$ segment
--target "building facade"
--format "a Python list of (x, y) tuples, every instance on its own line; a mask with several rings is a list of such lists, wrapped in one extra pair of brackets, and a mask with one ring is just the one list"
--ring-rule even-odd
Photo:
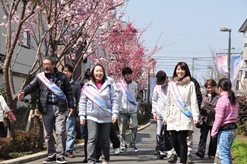
[(239, 89), (243, 91), (243, 92), (247, 92), (246, 85), (247, 87), (247, 18), (244, 23), (242, 25), (239, 30), (239, 32), (243, 33), (243, 48), (242, 59), (239, 72)]

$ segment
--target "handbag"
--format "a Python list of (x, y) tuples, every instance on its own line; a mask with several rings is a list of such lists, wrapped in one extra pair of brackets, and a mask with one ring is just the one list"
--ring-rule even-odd
[(160, 135), (157, 136), (157, 149), (160, 151), (168, 151), (172, 149), (172, 142), (170, 132), (166, 130), (166, 125), (163, 124), (161, 130)]
[(195, 124), (196, 128), (201, 128), (206, 121), (207, 121), (207, 117), (203, 115), (200, 114), (198, 119), (198, 123), (196, 125)]

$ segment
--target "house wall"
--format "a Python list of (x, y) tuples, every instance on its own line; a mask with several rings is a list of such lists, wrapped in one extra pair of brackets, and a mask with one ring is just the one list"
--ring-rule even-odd
[(246, 29), (243, 35), (243, 60), (247, 61), (247, 29)]
[[(13, 64), (13, 68), (12, 73), (13, 71), (13, 77), (14, 81), (15, 91), (18, 92), (25, 79), (26, 74), (28, 73), (35, 59), (35, 51), (31, 49), (23, 47), (24, 46), (17, 45), (14, 51), (14, 52), (12, 60), (13, 63), (17, 54), (17, 57), (15, 63)], [(4, 34), (5, 34), (6, 29), (5, 26), (1, 26), (0, 29), (0, 53), (4, 55), (5, 55), (5, 36), (1, 35)], [(2, 71), (0, 71), (0, 88), (3, 88), (3, 78)], [(1, 8), (0, 13), (0, 24), (5, 21), (3, 18), (4, 14)]]
[(243, 57), (240, 65), (239, 78), (239, 85), (238, 85), (240, 92), (246, 92), (245, 89), (246, 91), (247, 77), (247, 22), (245, 19), (245, 21), (241, 27), (240, 28), (239, 32), (242, 32), (243, 34), (243, 49), (242, 53), (243, 51), (242, 57)]

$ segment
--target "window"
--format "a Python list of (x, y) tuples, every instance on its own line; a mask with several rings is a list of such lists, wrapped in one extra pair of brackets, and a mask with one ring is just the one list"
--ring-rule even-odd
[(1, 53), (0, 54), (0, 64), (3, 64), (5, 59), (5, 55)]
[(245, 74), (244, 78), (247, 78), (247, 70), (245, 70)]
[(30, 41), (31, 43), (30, 35), (29, 31), (25, 31), (24, 33), (23, 31), (23, 41), (21, 46), (25, 47), (26, 48), (30, 49)]

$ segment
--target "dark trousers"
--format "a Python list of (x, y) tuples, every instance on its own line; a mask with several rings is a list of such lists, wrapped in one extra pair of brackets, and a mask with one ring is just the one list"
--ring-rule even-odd
[(0, 137), (6, 137), (6, 127), (5, 127), (3, 122), (0, 122)]
[(87, 120), (85, 124), (83, 127), (82, 134), (84, 141), (84, 152), (85, 160), (87, 160), (87, 149), (88, 135)]
[(115, 130), (112, 124), (110, 132), (110, 140), (112, 143), (113, 149), (120, 148), (120, 142)]
[(187, 138), (186, 140), (188, 133), (188, 131), (184, 130), (186, 131), (171, 131), (170, 130), (173, 144), (173, 146), (177, 154), (180, 158), (180, 163), (185, 164), (186, 164), (187, 160), (187, 154), (188, 150), (187, 143)]
[[(209, 131), (211, 133), (212, 128), (213, 127), (205, 124), (204, 123), (200, 130), (200, 139), (198, 148), (198, 152), (200, 152), (204, 155), (205, 155), (206, 147), (206, 143)], [(208, 151), (208, 156), (215, 156), (217, 147), (217, 136), (216, 138), (212, 138), (210, 134), (210, 141)]]
[[(120, 142), (118, 137), (113, 126), (114, 125), (111, 125), (110, 134), (110, 140), (112, 143), (113, 149), (119, 148), (120, 146)], [(100, 140), (98, 140), (97, 144), (96, 148), (97, 146), (96, 152), (96, 156), (98, 160), (102, 154), (101, 148), (101, 144)]]

